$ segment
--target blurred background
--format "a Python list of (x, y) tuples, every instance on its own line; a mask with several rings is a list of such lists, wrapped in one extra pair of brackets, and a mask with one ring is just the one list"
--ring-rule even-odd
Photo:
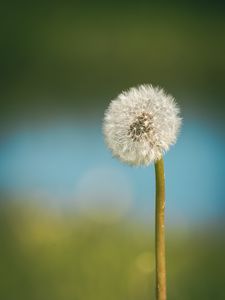
[(154, 299), (154, 168), (132, 168), (124, 165), (112, 158), (110, 152), (105, 147), (101, 129), (104, 112), (110, 101), (123, 90), (142, 83), (151, 83), (162, 87), (176, 98), (181, 108), (183, 120), (183, 126), (177, 143), (165, 157), (167, 192), (167, 205), (166, 209), (168, 289), (169, 300), (225, 299), (225, 223), (224, 219), (225, 213), (225, 141), (224, 137), (225, 87), (225, 7), (222, 1), (189, 1), (188, 5), (173, 1), (169, 3), (143, 1), (92, 1), (86, 2), (76, 1), (72, 3), (43, 1), (25, 2), (9, 2), (1, 5), (1, 61), (0, 165), (0, 299), (65, 300), (141, 300)]

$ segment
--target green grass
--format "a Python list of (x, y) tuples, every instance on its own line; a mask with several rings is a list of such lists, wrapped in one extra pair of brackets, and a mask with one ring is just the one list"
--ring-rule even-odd
[[(139, 224), (131, 224), (124, 220), (120, 223), (111, 225), (93, 223), (84, 218), (73, 215), (62, 217), (56, 216), (48, 212), (36, 208), (26, 209), (18, 206), (8, 208), (2, 206), (0, 216), (0, 299), (9, 300), (61, 300), (106, 300), (140, 300), (154, 299), (154, 249), (152, 233), (154, 228), (143, 227)], [(183, 235), (182, 233), (167, 232), (168, 285), (169, 300), (225, 299), (224, 243), (214, 234), (207, 233)]]

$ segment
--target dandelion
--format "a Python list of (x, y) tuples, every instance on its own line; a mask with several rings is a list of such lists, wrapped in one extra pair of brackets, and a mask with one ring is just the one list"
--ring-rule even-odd
[(132, 88), (122, 93), (114, 100), (112, 100), (105, 114), (103, 129), (107, 146), (111, 150), (113, 155), (117, 157), (124, 162), (133, 165), (142, 165), (146, 166), (162, 157), (163, 153), (167, 151), (171, 145), (175, 143), (181, 121), (179, 115), (179, 110), (172, 96), (168, 95), (160, 88), (154, 88), (150, 85), (142, 85), (136, 88)]
[(149, 85), (141, 85), (136, 88), (132, 88), (121, 93), (116, 99), (112, 100), (105, 114), (103, 125), (103, 130), (106, 144), (111, 151), (113, 155), (123, 162), (135, 166), (147, 166), (152, 163), (155, 163), (156, 186), (156, 207), (155, 230), (156, 270), (156, 300), (166, 300), (166, 278), (165, 255), (164, 211), (165, 207), (165, 190), (164, 167), (162, 156), (176, 141), (181, 124), (181, 119), (179, 115), (179, 109), (173, 97), (165, 93), (163, 89)]

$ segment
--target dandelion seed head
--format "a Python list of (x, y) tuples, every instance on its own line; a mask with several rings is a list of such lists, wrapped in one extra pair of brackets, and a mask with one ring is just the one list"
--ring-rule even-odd
[(172, 96), (165, 93), (163, 89), (149, 85), (142, 85), (128, 90), (121, 93), (116, 99), (112, 100), (105, 114), (103, 125), (103, 130), (107, 146), (111, 150), (113, 155), (122, 161), (131, 165), (142, 165), (146, 166), (162, 157), (162, 156), (176, 141), (181, 123), (181, 119), (179, 116), (179, 109)]

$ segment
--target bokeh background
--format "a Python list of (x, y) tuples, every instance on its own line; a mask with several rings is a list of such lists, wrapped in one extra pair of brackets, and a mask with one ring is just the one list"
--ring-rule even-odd
[(154, 299), (154, 168), (130, 168), (113, 159), (104, 144), (101, 127), (104, 111), (112, 99), (123, 90), (141, 83), (150, 83), (163, 87), (176, 98), (182, 110), (183, 126), (177, 143), (165, 157), (167, 188), (167, 259), (169, 300), (225, 299), (225, 224), (224, 220), (225, 212), (225, 141), (224, 137), (225, 87), (225, 8), (222, 1), (189, 1), (188, 5), (180, 2), (116, 1), (92, 1), (86, 2), (76, 1), (72, 3), (43, 1), (35, 2), (9, 2), (1, 5), (1, 58), (0, 165), (0, 299), (65, 300), (141, 300)]

